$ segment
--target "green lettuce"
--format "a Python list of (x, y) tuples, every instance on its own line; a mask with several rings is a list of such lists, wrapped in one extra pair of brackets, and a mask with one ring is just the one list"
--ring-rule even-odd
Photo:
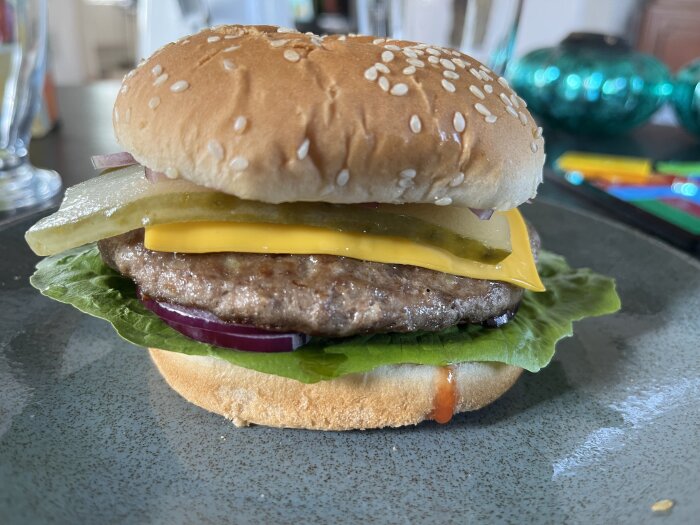
[(159, 348), (191, 355), (213, 356), (243, 367), (308, 383), (331, 379), (348, 374), (369, 371), (379, 366), (404, 363), (436, 365), (473, 361), (502, 362), (535, 372), (548, 364), (553, 355), (557, 341), (572, 334), (572, 322), (587, 317), (613, 313), (621, 307), (613, 280), (586, 269), (571, 269), (562, 257), (544, 251), (540, 254), (538, 267), (547, 291), (541, 293), (525, 292), (518, 314), (512, 321), (497, 330), (475, 326), (458, 326), (437, 333), (385, 334), (364, 335), (340, 339), (313, 338), (310, 343), (292, 352), (270, 354), (230, 350), (195, 341), (177, 332), (141, 304), (137, 298), (134, 282), (104, 265), (94, 243), (40, 261), (30, 281), (41, 293), (58, 301), (70, 304), (86, 313), (110, 322), (120, 336), (136, 345)]

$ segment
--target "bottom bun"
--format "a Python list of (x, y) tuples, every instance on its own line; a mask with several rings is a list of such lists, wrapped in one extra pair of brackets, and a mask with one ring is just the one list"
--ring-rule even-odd
[(462, 363), (445, 367), (405, 364), (380, 367), (367, 373), (347, 375), (336, 379), (309, 384), (240, 367), (213, 357), (193, 356), (156, 349), (149, 349), (151, 357), (167, 383), (188, 401), (209, 411), (225, 416), (238, 426), (253, 424), (277, 427), (329, 430), (364, 429), (417, 424), (426, 419), (449, 419), (451, 414), (478, 409), (496, 400), (513, 385), (522, 372), (521, 368), (499, 363)]

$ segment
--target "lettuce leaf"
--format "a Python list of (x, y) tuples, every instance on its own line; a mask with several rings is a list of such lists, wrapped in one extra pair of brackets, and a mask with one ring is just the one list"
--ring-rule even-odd
[(436, 333), (423, 332), (408, 334), (376, 334), (337, 339), (313, 338), (310, 343), (293, 352), (271, 354), (249, 352), (226, 349), (195, 341), (177, 332), (144, 307), (137, 298), (135, 284), (102, 263), (97, 247), (92, 244), (49, 257), (40, 262), (29, 282), (43, 294), (60, 302), (71, 304), (83, 312), (110, 322), (120, 336), (136, 345), (159, 348), (191, 355), (213, 356), (243, 367), (308, 383), (326, 380), (357, 372), (365, 372), (384, 365), (407, 363), (437, 365), (471, 361), (503, 362), (535, 372), (548, 364), (553, 355), (557, 341), (572, 334), (572, 322), (587, 317), (608, 314), (619, 310), (620, 304), (613, 280), (586, 269), (571, 269), (562, 257), (544, 251), (540, 254), (538, 267), (547, 291), (541, 293), (525, 292), (519, 311), (514, 319), (499, 329), (490, 329), (477, 326), (460, 326)]

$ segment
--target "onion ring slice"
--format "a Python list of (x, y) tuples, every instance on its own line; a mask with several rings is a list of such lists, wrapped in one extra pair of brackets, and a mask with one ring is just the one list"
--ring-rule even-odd
[(139, 289), (138, 296), (144, 306), (160, 317), (167, 324), (184, 335), (198, 341), (222, 347), (246, 351), (261, 352), (286, 352), (291, 351), (305, 344), (311, 339), (309, 335), (298, 333), (285, 333), (262, 330), (250, 325), (242, 325), (223, 321), (212, 313), (201, 310), (159, 301), (144, 295)]
[(104, 169), (120, 167), (138, 164), (138, 163), (129, 152), (119, 152), (117, 153), (91, 156), (91, 161), (94, 169)]

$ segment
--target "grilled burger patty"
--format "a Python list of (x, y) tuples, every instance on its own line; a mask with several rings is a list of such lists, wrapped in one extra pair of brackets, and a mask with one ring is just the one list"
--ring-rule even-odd
[[(136, 282), (143, 293), (158, 300), (206, 310), (227, 321), (254, 325), (262, 329), (299, 332), (317, 336), (339, 337), (362, 333), (425, 331), (438, 331), (459, 323), (481, 323), (515, 310), (524, 292), (521, 288), (502, 282), (466, 278), (413, 266), (385, 264), (329, 255), (275, 255), (240, 253), (187, 254), (150, 251), (143, 246), (143, 229), (100, 241), (98, 246), (105, 263)], [(532, 249), (536, 257), (540, 241), (533, 229), (529, 228)]]

